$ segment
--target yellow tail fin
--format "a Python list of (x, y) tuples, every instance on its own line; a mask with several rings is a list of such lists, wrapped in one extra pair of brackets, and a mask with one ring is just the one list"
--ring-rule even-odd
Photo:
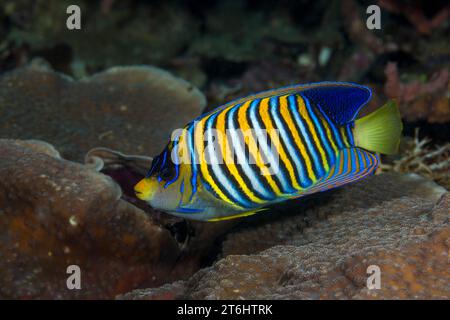
[(355, 121), (354, 136), (356, 146), (374, 152), (378, 152), (384, 154), (393, 154), (397, 153), (403, 126), (401, 120), (400, 114), (396, 101), (389, 101), (382, 107), (368, 115)]

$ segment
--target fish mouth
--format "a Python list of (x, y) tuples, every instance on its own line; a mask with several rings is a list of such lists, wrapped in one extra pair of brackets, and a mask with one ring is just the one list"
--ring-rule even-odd
[(155, 181), (149, 178), (144, 178), (135, 185), (134, 190), (136, 197), (141, 200), (149, 202), (153, 197), (155, 193), (156, 188)]

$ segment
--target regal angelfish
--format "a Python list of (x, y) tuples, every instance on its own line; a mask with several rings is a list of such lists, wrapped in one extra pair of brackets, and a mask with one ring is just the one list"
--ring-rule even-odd
[[(374, 173), (379, 163), (378, 153), (391, 154), (397, 152), (402, 128), (399, 111), (395, 103), (391, 101), (371, 114), (355, 120), (359, 110), (371, 99), (371, 90), (364, 86), (349, 83), (326, 82), (299, 86), (294, 86), (263, 92), (233, 101), (197, 118), (185, 126), (179, 135), (167, 145), (160, 155), (154, 158), (148, 175), (135, 186), (137, 196), (155, 208), (188, 219), (215, 221), (251, 215), (272, 204), (341, 186), (361, 179)], [(252, 132), (248, 136), (241, 132)]]

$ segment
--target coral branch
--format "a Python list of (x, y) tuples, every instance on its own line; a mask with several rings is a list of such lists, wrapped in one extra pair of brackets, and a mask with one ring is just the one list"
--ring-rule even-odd
[(423, 9), (418, 6), (409, 3), (405, 3), (401, 1), (383, 0), (378, 1), (379, 6), (393, 13), (402, 15), (414, 26), (418, 33), (425, 35), (429, 35), (434, 28), (438, 27), (448, 19), (450, 12), (450, 4), (444, 7), (430, 19), (425, 16)]
[(381, 167), (382, 171), (409, 172), (417, 173), (432, 179), (448, 188), (450, 187), (450, 142), (434, 150), (428, 147), (428, 145), (431, 141), (429, 138), (419, 139), (419, 129), (416, 128), (415, 133), (415, 137), (405, 151), (401, 158), (393, 162), (393, 164), (383, 164)]
[(443, 122), (450, 121), (450, 113), (449, 100), (446, 93), (449, 83), (449, 73), (447, 69), (443, 69), (431, 76), (428, 82), (422, 83), (415, 81), (408, 83), (401, 83), (399, 74), (396, 63), (388, 63), (385, 70), (386, 79), (387, 78), (384, 89), (384, 93), (391, 99), (396, 99), (401, 107), (402, 115), (408, 120), (412, 121), (422, 119), (428, 120), (430, 122)]

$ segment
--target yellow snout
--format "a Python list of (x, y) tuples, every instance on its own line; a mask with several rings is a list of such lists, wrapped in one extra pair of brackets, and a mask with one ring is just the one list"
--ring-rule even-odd
[(147, 201), (151, 200), (153, 198), (154, 194), (157, 189), (159, 183), (155, 180), (157, 179), (144, 178), (139, 182), (135, 185), (134, 190), (137, 197), (142, 200)]

